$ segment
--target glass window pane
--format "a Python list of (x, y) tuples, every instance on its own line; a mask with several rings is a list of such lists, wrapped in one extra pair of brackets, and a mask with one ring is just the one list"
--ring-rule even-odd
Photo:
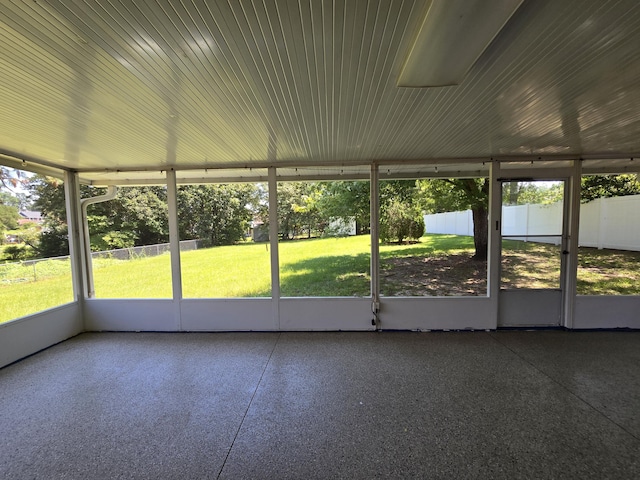
[(278, 210), (280, 286), (282, 296), (289, 297), (314, 296), (366, 296), (370, 294), (370, 286), (369, 181), (335, 181), (331, 182), (283, 182), (278, 184)]
[(620, 175), (590, 175), (582, 177), (580, 224), (577, 285), (577, 294), (582, 295), (640, 295), (640, 183), (636, 174), (624, 174)]
[[(172, 293), (169, 246), (168, 241), (168, 218), (166, 198), (166, 186), (154, 186), (152, 187), (120, 187), (115, 198), (108, 201), (89, 205), (87, 211), (92, 257), (92, 264), (95, 294), (95, 298), (172, 298)], [(86, 198), (104, 194), (105, 190), (91, 187), (82, 187), (82, 197)]]
[(266, 184), (209, 184), (180, 186), (178, 190), (178, 219), (181, 243), (181, 262), (183, 297), (190, 298), (266, 297), (271, 295), (271, 280), (268, 223), (268, 190)]
[(64, 188), (61, 180), (32, 174), (24, 171), (1, 167), (2, 182), (0, 186), (0, 323), (74, 301), (68, 245)]
[(381, 294), (385, 296), (474, 296), (487, 295), (488, 194), (489, 182), (488, 178), (456, 179), (385, 180), (380, 182), (380, 232)]

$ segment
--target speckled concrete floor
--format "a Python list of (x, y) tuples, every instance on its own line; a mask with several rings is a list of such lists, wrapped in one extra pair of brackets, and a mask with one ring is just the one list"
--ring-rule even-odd
[(640, 478), (640, 332), (534, 332), (506, 331), (487, 333), (232, 333), (214, 334), (112, 333), (84, 334), (0, 370), (0, 479), (106, 479), (110, 478), (175, 479), (480, 478)]

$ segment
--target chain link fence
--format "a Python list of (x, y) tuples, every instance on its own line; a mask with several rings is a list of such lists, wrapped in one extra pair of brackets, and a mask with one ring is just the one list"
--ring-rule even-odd
[[(71, 273), (70, 261), (69, 256), (63, 256), (43, 259), (36, 259), (0, 264), (0, 284), (31, 282)], [(159, 244), (96, 252), (92, 252), (92, 259), (105, 259), (128, 260), (157, 256), (169, 251), (170, 243)], [(203, 247), (203, 242), (199, 240), (186, 240), (180, 242), (180, 252), (195, 250)]]

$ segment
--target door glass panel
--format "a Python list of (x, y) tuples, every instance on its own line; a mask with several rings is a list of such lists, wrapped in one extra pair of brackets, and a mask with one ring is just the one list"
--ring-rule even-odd
[(561, 266), (564, 181), (511, 181), (502, 183), (502, 244), (501, 289), (559, 289), (561, 281)]

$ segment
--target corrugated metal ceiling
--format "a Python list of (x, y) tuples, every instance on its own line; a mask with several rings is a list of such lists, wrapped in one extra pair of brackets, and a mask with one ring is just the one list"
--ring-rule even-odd
[(397, 88), (396, 81), (429, 2), (418, 0), (281, 0), (226, 1), (180, 0), (17, 1), (0, 4), (0, 152), (81, 172), (85, 179), (101, 183), (115, 181), (157, 181), (168, 167), (182, 170), (181, 179), (217, 176), (261, 178), (267, 165), (283, 166), (282, 175), (295, 177), (297, 168), (306, 168), (306, 174), (330, 176), (341, 172), (366, 174), (372, 162), (424, 165), (462, 164), (462, 159), (583, 157), (610, 159), (635, 156), (640, 152), (640, 5), (636, 0), (526, 0), (459, 86), (424, 89)]

